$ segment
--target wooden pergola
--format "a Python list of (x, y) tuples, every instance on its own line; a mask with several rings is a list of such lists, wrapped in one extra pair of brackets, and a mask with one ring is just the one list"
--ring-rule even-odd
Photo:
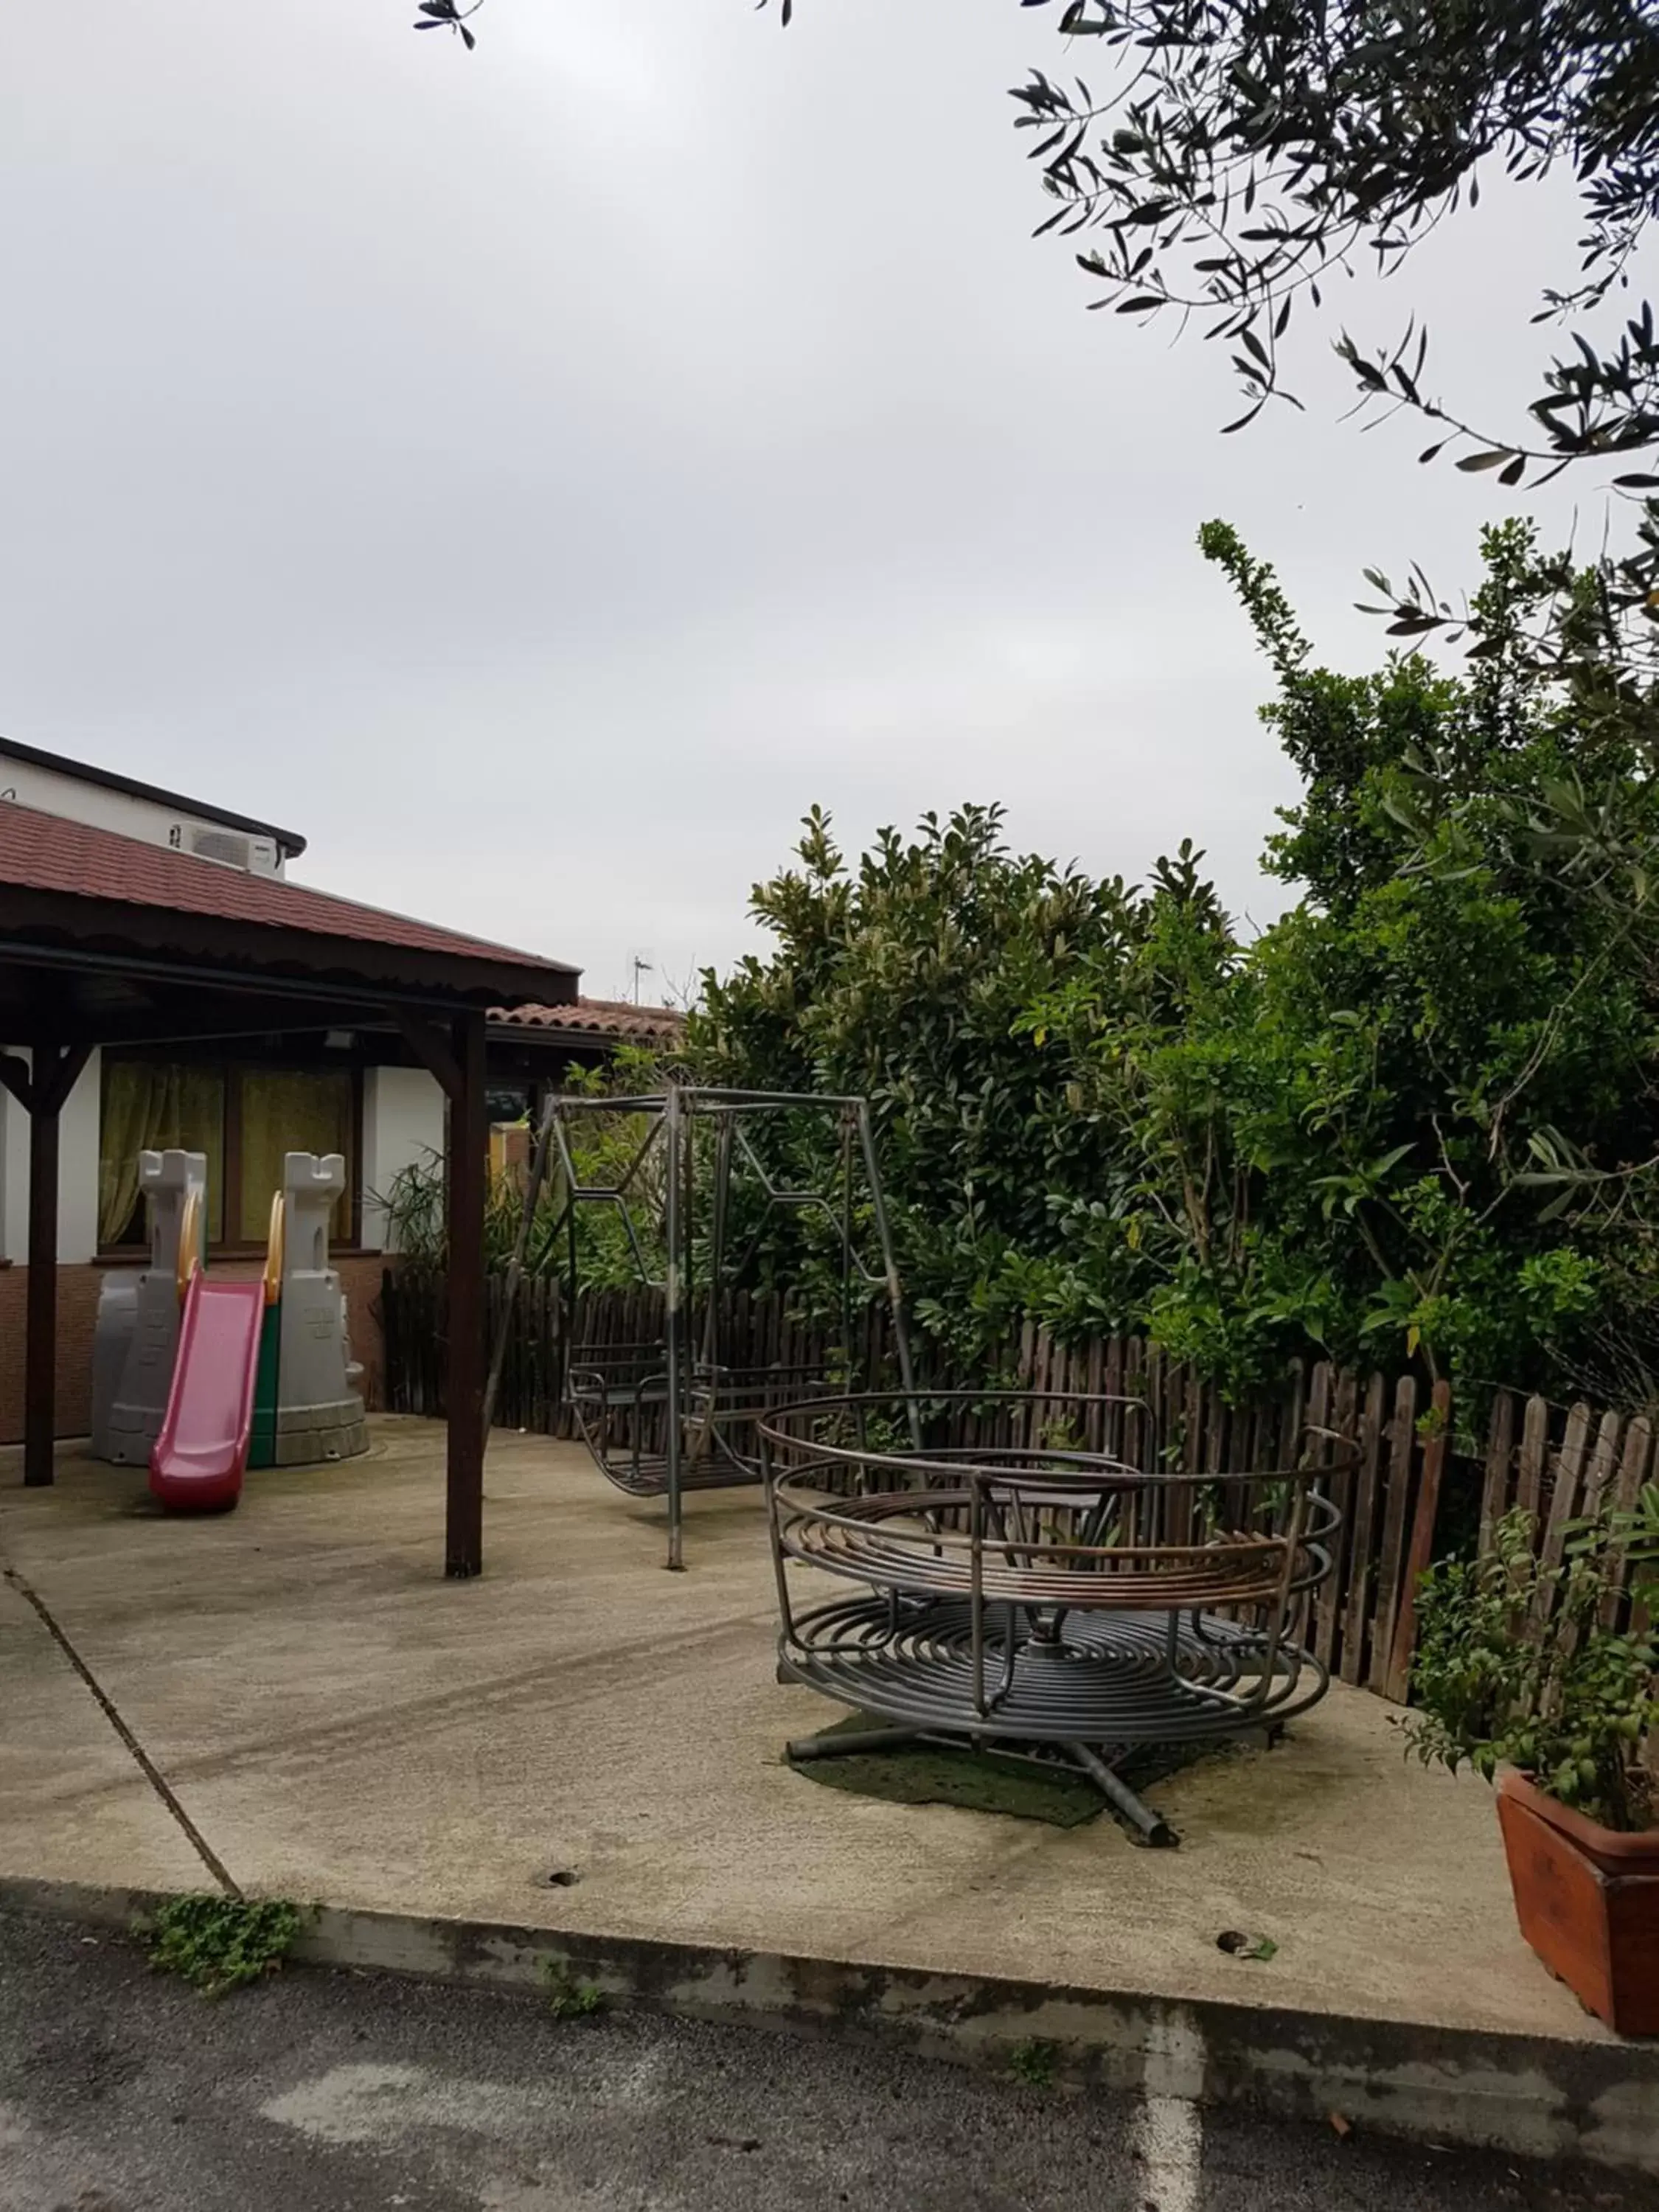
[(447, 1099), (446, 1147), (448, 1264), (447, 1471), (445, 1573), (466, 1577), (481, 1571), (485, 1344), (483, 1220), (487, 1170), (486, 1023), (492, 1012), (574, 1002), (579, 973), (574, 968), (29, 809), (4, 805), (0, 814), (0, 1079), (28, 1114), (31, 1132), (25, 1372), (24, 1483), (51, 1484), (54, 1465), (60, 1118), (63, 1107), (94, 1048), (111, 1046), (157, 1048), (283, 1038), (350, 1028), (394, 1065), (414, 1058), (436, 1078)]

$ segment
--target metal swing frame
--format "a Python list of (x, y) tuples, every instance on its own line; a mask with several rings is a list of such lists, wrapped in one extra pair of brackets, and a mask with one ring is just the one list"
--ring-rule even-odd
[[(564, 1194), (543, 1245), (566, 1240), (567, 1314), (577, 1313), (579, 1206), (609, 1206), (621, 1221), (640, 1286), (664, 1296), (663, 1336), (646, 1344), (607, 1346), (586, 1360), (575, 1346), (568, 1351), (564, 1393), (582, 1440), (602, 1474), (629, 1495), (667, 1498), (669, 1569), (683, 1569), (684, 1493), (763, 1481), (757, 1425), (781, 1406), (850, 1380), (854, 1293), (884, 1293), (890, 1310), (902, 1400), (915, 1406), (913, 1364), (868, 1101), (855, 1096), (678, 1086), (629, 1097), (550, 1093), (538, 1127), (488, 1373), (483, 1419), (487, 1440), (537, 1213), (555, 1162)], [(841, 1249), (842, 1380), (794, 1366), (739, 1370), (721, 1357), (722, 1299), (749, 1267), (773, 1211), (816, 1212), (836, 1227)], [(756, 1142), (755, 1126), (770, 1117), (806, 1113), (839, 1123), (840, 1167), (836, 1196), (779, 1181)], [(599, 1115), (641, 1116), (641, 1141), (611, 1183), (585, 1183), (578, 1171), (570, 1136), (578, 1120)], [(729, 1250), (732, 1194), (737, 1179), (751, 1180), (765, 1202), (752, 1236), (735, 1258)], [(635, 1210), (654, 1162), (663, 1168), (652, 1204), (659, 1218), (643, 1239)], [(868, 1202), (878, 1259), (869, 1265), (854, 1235), (854, 1209), (861, 1194)], [(707, 1196), (707, 1263), (700, 1282), (696, 1267), (698, 1200)], [(661, 1421), (661, 1451), (647, 1453), (641, 1441), (654, 1419)], [(613, 1437), (623, 1427), (631, 1438), (626, 1455), (617, 1455)], [(699, 1126), (713, 1125), (713, 1146), (698, 1144)], [(653, 1273), (652, 1246), (661, 1251), (661, 1275)]]

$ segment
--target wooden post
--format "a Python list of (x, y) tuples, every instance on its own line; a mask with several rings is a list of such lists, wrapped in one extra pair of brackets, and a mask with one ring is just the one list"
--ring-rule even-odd
[(1341, 1680), (1354, 1686), (1367, 1679), (1366, 1643), (1375, 1576), (1374, 1542), (1382, 1465), (1382, 1447), (1386, 1411), (1386, 1381), (1381, 1373), (1373, 1373), (1367, 1386), (1359, 1426), (1360, 1463), (1354, 1487), (1346, 1620), (1342, 1638)]
[(1339, 1648), (1347, 1594), (1354, 1484), (1352, 1469), (1341, 1464), (1345, 1454), (1356, 1449), (1358, 1428), (1358, 1377), (1351, 1370), (1338, 1372), (1330, 1425), (1341, 1441), (1337, 1449), (1338, 1465), (1327, 1475), (1322, 1487), (1340, 1517), (1331, 1541), (1331, 1568), (1316, 1599), (1317, 1627), (1316, 1656), (1335, 1672), (1339, 1668)]
[(447, 1486), (445, 1573), (452, 1578), (471, 1578), (482, 1571), (482, 1524), (484, 1420), (486, 1302), (483, 1224), (489, 1164), (485, 1066), (485, 1018), (482, 1011), (457, 1013), (445, 1029), (402, 1007), (390, 1010), (408, 1045), (443, 1089), (447, 1101), (445, 1173), (447, 1255)]
[(53, 1483), (56, 1415), (57, 1285), (60, 1115), (38, 1108), (31, 1114), (26, 1340), (24, 1481), (27, 1486), (46, 1486)]
[(1395, 1703), (1406, 1703), (1415, 1645), (1417, 1596), (1420, 1580), (1431, 1564), (1437, 1510), (1452, 1420), (1450, 1383), (1443, 1379), (1435, 1382), (1431, 1397), (1432, 1426), (1424, 1446), (1415, 1515), (1399, 1600), (1385, 1694)]
[(1495, 1528), (1508, 1510), (1514, 1443), (1515, 1396), (1501, 1388), (1494, 1393), (1479, 1530), (1479, 1548), (1482, 1556), (1490, 1549)]
[(1550, 1405), (1542, 1396), (1535, 1395), (1528, 1399), (1524, 1411), (1515, 1504), (1522, 1510), (1535, 1517), (1540, 1510), (1544, 1471), (1548, 1452)]
[(1399, 1606), (1401, 1575), (1403, 1563), (1407, 1514), (1417, 1446), (1415, 1429), (1417, 1392), (1416, 1378), (1408, 1372), (1397, 1382), (1389, 1432), (1386, 1495), (1376, 1588), (1369, 1686), (1378, 1696), (1387, 1693)]
[(457, 1579), (475, 1577), (482, 1571), (484, 1368), (484, 1212), (488, 1162), (485, 1085), (485, 1021), (483, 1012), (467, 1012), (453, 1018), (450, 1043), (457, 1081), (449, 1099), (446, 1165), (446, 1192), (448, 1258), (448, 1340), (446, 1575)]
[(1564, 1564), (1569, 1524), (1580, 1514), (1582, 1485), (1589, 1437), (1592, 1409), (1583, 1401), (1575, 1402), (1567, 1413), (1559, 1450), (1554, 1456), (1554, 1483), (1538, 1553), (1545, 1575), (1539, 1586), (1523, 1632), (1533, 1644), (1543, 1644), (1561, 1592), (1552, 1577)]
[[(1651, 1429), (1648, 1417), (1639, 1415), (1632, 1420), (1627, 1430), (1612, 1502), (1615, 1513), (1626, 1513), (1634, 1510), (1648, 1472), (1651, 1445)], [(1621, 1607), (1623, 1589), (1629, 1573), (1623, 1545), (1615, 1547), (1616, 1572), (1599, 1612), (1601, 1626), (1611, 1628), (1617, 1624)]]
[(31, 1133), (28, 1220), (28, 1264), (26, 1304), (24, 1482), (27, 1486), (47, 1486), (53, 1482), (56, 1419), (57, 1297), (60, 1117), (62, 1109), (87, 1062), (90, 1047), (41, 1042), (34, 1047), (32, 1067), (26, 1075), (21, 1060), (8, 1054), (0, 1060), (0, 1079), (29, 1113)]

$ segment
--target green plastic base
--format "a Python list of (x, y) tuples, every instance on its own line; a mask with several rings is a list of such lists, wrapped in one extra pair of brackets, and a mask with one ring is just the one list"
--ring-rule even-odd
[(280, 1301), (265, 1308), (260, 1338), (248, 1463), (249, 1469), (269, 1468), (276, 1464), (276, 1438), (279, 1382)]

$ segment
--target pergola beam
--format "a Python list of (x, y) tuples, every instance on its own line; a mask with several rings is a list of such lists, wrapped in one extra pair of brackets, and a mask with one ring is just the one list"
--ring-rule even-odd
[(415, 1058), (430, 1073), (452, 1103), (458, 1097), (463, 1087), (462, 1066), (457, 1050), (441, 1028), (404, 1008), (393, 1008), (392, 1012), (396, 1026)]

